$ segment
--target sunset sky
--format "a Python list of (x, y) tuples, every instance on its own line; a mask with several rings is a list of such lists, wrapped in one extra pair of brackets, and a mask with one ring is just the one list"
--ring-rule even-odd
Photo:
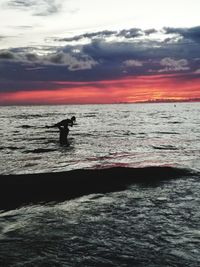
[(0, 0), (0, 105), (34, 104), (116, 103), (125, 102), (168, 101), (200, 101), (200, 20), (199, 16), (200, 0), (100, 0)]

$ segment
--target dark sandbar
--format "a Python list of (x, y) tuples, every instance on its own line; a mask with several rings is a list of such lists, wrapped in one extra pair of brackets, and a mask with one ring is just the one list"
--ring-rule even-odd
[(143, 183), (153, 185), (161, 181), (185, 176), (189, 174), (189, 170), (180, 169), (169, 167), (154, 167), (136, 168), (114, 167), (115, 168), (88, 170), (89, 169), (66, 171), (68, 172), (50, 173), (29, 174), (21, 175), (0, 175), (0, 209), (8, 209), (15, 208), (22, 205), (30, 203), (34, 203), (56, 201), (62, 201), (93, 193), (102, 193), (125, 190), (127, 186), (133, 183)]

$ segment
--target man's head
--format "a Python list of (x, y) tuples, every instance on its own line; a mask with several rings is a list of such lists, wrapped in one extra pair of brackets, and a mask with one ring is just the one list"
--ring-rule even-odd
[(76, 121), (76, 117), (74, 116), (72, 116), (71, 119), (72, 122), (75, 122)]

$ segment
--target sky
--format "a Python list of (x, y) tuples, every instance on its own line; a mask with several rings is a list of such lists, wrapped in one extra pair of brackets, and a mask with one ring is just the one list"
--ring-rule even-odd
[(200, 0), (77, 0), (0, 0), (0, 105), (41, 104), (73, 104), (150, 102), (181, 101), (200, 101), (200, 20), (199, 16)]

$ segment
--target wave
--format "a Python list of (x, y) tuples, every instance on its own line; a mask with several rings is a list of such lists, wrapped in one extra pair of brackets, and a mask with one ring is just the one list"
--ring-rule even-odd
[[(29, 119), (42, 118), (55, 116), (55, 113), (45, 113), (41, 114), (20, 114), (9, 116), (16, 119), (25, 119), (25, 120)], [(63, 116), (63, 113), (56, 113), (56, 115)]]
[(20, 125), (22, 126), (18, 126), (25, 129), (32, 128), (35, 126), (27, 125)]
[(151, 146), (155, 149), (160, 150), (178, 150), (178, 148), (171, 145), (164, 145), (162, 146)]
[(29, 150), (24, 151), (24, 153), (44, 153), (56, 151), (56, 149), (46, 149), (41, 148), (37, 149)]
[(0, 146), (0, 150), (8, 149), (11, 150), (19, 150), (25, 148), (23, 147), (9, 146), (2, 146), (1, 148)]
[(182, 124), (184, 122), (180, 121), (169, 121), (168, 124)]
[(87, 118), (92, 117), (96, 117), (97, 113), (85, 113), (83, 117), (85, 118), (89, 117)]
[(176, 132), (166, 132), (156, 131), (151, 133), (160, 134), (173, 135), (180, 135), (180, 133)]
[(0, 209), (8, 209), (15, 208), (21, 205), (33, 203), (56, 201), (63, 201), (94, 193), (104, 193), (124, 190), (130, 185), (134, 183), (139, 183), (151, 185), (157, 185), (160, 181), (189, 176), (193, 176), (195, 175), (194, 171), (164, 166), (165, 167), (149, 167), (139, 168), (117, 167), (102, 169), (79, 169), (65, 172), (28, 174), (16, 175), (0, 175)]

